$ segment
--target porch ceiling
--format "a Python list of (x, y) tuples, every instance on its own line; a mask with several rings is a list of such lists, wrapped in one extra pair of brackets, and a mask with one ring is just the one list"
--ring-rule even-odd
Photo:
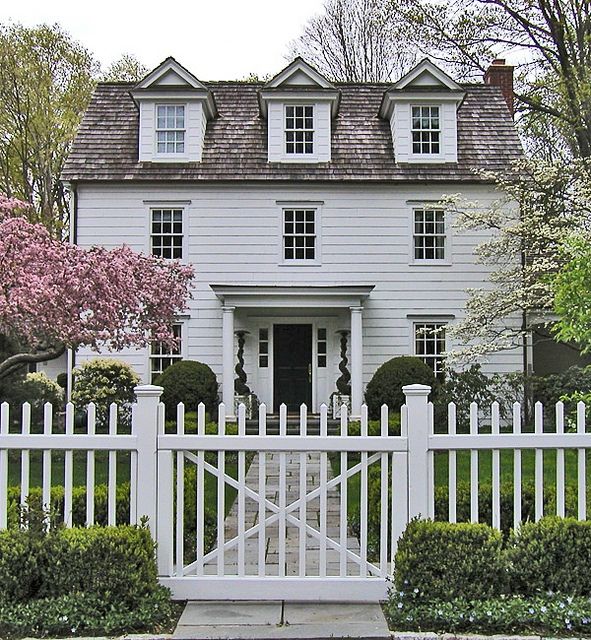
[(303, 284), (210, 284), (211, 288), (223, 304), (240, 308), (264, 308), (268, 307), (291, 308), (347, 308), (362, 305), (374, 288), (373, 284)]

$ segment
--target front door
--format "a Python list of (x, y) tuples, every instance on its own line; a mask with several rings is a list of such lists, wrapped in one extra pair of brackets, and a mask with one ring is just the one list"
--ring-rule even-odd
[(275, 324), (273, 331), (274, 376), (274, 407), (277, 412), (281, 403), (286, 403), (289, 412), (297, 412), (302, 402), (311, 408), (312, 398), (312, 325), (306, 324)]

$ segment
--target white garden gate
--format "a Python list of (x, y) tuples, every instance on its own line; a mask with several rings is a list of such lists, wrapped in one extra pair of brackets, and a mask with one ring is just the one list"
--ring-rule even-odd
[[(224, 405), (220, 405), (216, 433), (206, 426), (204, 407), (199, 408), (196, 428), (185, 421), (184, 407), (179, 404), (176, 420), (167, 424), (158, 386), (137, 387), (137, 404), (133, 406), (131, 433), (119, 433), (117, 407), (112, 405), (107, 426), (97, 427), (95, 407), (89, 405), (85, 427), (75, 427), (74, 407), (68, 403), (63, 427), (54, 423), (51, 405), (46, 405), (41, 425), (32, 425), (30, 406), (26, 403), (17, 417), (3, 403), (0, 413), (0, 529), (14, 523), (15, 501), (25, 504), (32, 483), (33, 463), (39, 466), (42, 503), (59, 503), (65, 526), (137, 522), (146, 517), (156, 543), (159, 577), (177, 599), (275, 599), (363, 601), (385, 598), (399, 537), (412, 517), (446, 517), (452, 522), (458, 521), (458, 459), (469, 456), (469, 511), (463, 518), (478, 522), (483, 458), (487, 455), (492, 527), (516, 525), (524, 518), (524, 455), (533, 460), (533, 511), (528, 515), (536, 520), (551, 513), (588, 518), (587, 453), (591, 446), (591, 434), (586, 432), (585, 406), (579, 402), (574, 416), (566, 416), (562, 402), (552, 408), (552, 420), (537, 403), (531, 427), (524, 429), (520, 405), (516, 403), (504, 424), (497, 402), (488, 408), (469, 407), (469, 433), (457, 433), (456, 406), (450, 403), (446, 428), (435, 434), (432, 404), (428, 403), (429, 388), (421, 385), (404, 386), (406, 402), (401, 411), (401, 435), (388, 436), (388, 412), (384, 406), (378, 428), (370, 427), (365, 406), (359, 423), (351, 424), (344, 409), (339, 424), (329, 422), (326, 406), (310, 421), (303, 406), (295, 420), (282, 407), (277, 425), (268, 424), (265, 407), (261, 406), (257, 425), (247, 424), (244, 407), (239, 410), (237, 425), (226, 420)], [(502, 522), (501, 489), (501, 456), (511, 456), (512, 522)], [(435, 461), (446, 461), (446, 514), (435, 513)], [(550, 459), (554, 465), (553, 502), (545, 502), (549, 479), (543, 470)], [(97, 489), (100, 465), (106, 478), (104, 489)], [(129, 481), (127, 493), (121, 490), (121, 480)], [(74, 485), (85, 479), (83, 494)], [(63, 487), (56, 495), (51, 490), (56, 483)]]
[[(396, 536), (389, 536), (391, 522), (399, 534), (406, 523), (405, 497), (395, 510), (389, 505), (388, 488), (391, 464), (393, 505), (406, 484), (406, 437), (388, 437), (387, 411), (382, 416), (380, 436), (368, 436), (367, 408), (363, 409), (359, 435), (349, 436), (346, 409), (342, 413), (339, 432), (329, 436), (327, 406), (321, 408), (316, 435), (309, 433), (306, 408), (302, 406), (297, 423), (289, 428), (285, 406), (281, 408), (277, 435), (268, 435), (265, 406), (260, 406), (257, 432), (247, 435), (244, 406), (239, 408), (237, 434), (227, 435), (223, 404), (220, 409), (218, 435), (205, 435), (205, 412), (199, 411), (197, 435), (184, 435), (184, 419), (182, 406), (177, 419), (178, 433), (158, 436), (159, 469), (158, 512), (159, 569), (163, 582), (182, 598), (282, 599), (307, 600), (377, 600), (385, 597)], [(203, 531), (206, 510), (205, 477), (209, 473), (217, 485), (217, 536), (211, 548), (205, 550), (203, 536), (197, 535), (195, 553), (187, 552), (185, 539), (186, 515), (185, 489), (187, 465), (195, 465), (196, 497), (195, 532)], [(368, 535), (368, 475), (374, 464), (381, 479), (379, 539), (371, 541)], [(352, 482), (358, 491), (359, 503), (358, 537), (352, 532), (349, 521), (348, 490)], [(225, 496), (227, 485), (235, 490), (236, 498), (230, 514), (226, 519)], [(236, 478), (227, 473), (227, 455), (235, 458)], [(336, 464), (340, 470), (336, 473), (331, 472)]]

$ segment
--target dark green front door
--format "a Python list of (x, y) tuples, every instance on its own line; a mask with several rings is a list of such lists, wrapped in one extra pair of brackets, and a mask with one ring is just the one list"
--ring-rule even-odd
[(274, 377), (274, 409), (278, 413), (280, 404), (285, 403), (289, 412), (297, 412), (302, 402), (311, 408), (312, 398), (312, 325), (304, 324), (275, 324), (273, 331)]

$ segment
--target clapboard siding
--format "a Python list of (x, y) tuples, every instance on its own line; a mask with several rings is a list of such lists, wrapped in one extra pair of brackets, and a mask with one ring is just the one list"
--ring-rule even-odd
[[(185, 322), (186, 357), (207, 362), (220, 376), (222, 363), (221, 306), (209, 283), (278, 284), (375, 284), (374, 290), (364, 307), (364, 384), (387, 358), (412, 352), (412, 324), (417, 315), (462, 317), (467, 288), (484, 286), (487, 268), (474, 262), (473, 250), (487, 235), (483, 232), (450, 232), (450, 265), (412, 265), (412, 200), (436, 200), (446, 193), (458, 192), (457, 184), (446, 188), (427, 185), (269, 185), (91, 185), (81, 184), (78, 188), (77, 241), (83, 246), (99, 244), (112, 248), (124, 242), (137, 251), (149, 250), (149, 212), (151, 203), (178, 201), (185, 209), (187, 261), (195, 265), (196, 277), (194, 299), (190, 301)], [(320, 265), (296, 266), (281, 264), (281, 203), (285, 202), (320, 203)], [(236, 309), (235, 324), (252, 330), (246, 353), (246, 370), (251, 381), (270, 373), (256, 368), (256, 329), (265, 315), (291, 317), (302, 314), (302, 310), (252, 312)], [(338, 341), (333, 337), (336, 329), (349, 326), (349, 317), (345, 310), (323, 310), (308, 315), (331, 328), (329, 362), (325, 374), (328, 381), (325, 393), (330, 394), (330, 381), (338, 375)], [(502, 372), (519, 370), (523, 361), (520, 350), (496, 354), (485, 369)], [(490, 187), (475, 185), (463, 187), (465, 197), (482, 202), (484, 206), (498, 196)], [(121, 355), (148, 380), (148, 353), (129, 350)], [(78, 361), (95, 355), (83, 351), (78, 354)]]

